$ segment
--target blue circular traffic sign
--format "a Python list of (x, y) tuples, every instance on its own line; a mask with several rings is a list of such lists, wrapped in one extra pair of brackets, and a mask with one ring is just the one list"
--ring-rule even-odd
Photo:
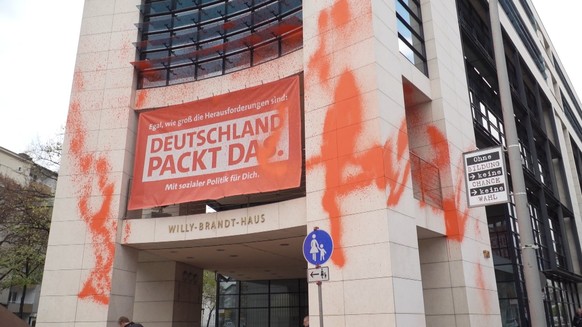
[(320, 265), (326, 262), (331, 257), (333, 250), (333, 241), (330, 235), (325, 231), (320, 229), (316, 229), (308, 234), (305, 238), (303, 244), (303, 254), (306, 260), (310, 263), (314, 265)]

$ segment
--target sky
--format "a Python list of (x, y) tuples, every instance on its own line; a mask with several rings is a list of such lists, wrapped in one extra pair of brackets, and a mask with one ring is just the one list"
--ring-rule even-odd
[(55, 138), (62, 133), (67, 116), (84, 0), (66, 0), (59, 2), (40, 0), (0, 0), (0, 65), (2, 74), (0, 80), (0, 146), (17, 153), (23, 152), (29, 148), (32, 143)]
[(532, 0), (536, 10), (549, 37), (552, 44), (556, 50), (565, 72), (568, 76), (580, 101), (582, 101), (582, 63), (580, 53), (582, 49), (580, 42), (580, 34), (582, 27), (582, 21), (580, 20), (582, 9), (582, 1), (576, 0)]
[[(0, 63), (3, 73), (0, 82), (0, 146), (18, 153), (26, 151), (33, 143), (55, 138), (61, 133), (65, 125), (68, 109), (84, 0), (65, 0), (59, 3), (43, 0), (0, 0)], [(582, 1), (570, 0), (533, 0), (535, 6), (563, 65), (577, 93), (582, 97), (582, 63), (578, 52), (582, 49), (577, 37), (572, 37), (580, 30), (580, 26), (572, 27), (580, 18), (579, 14), (582, 10)]]

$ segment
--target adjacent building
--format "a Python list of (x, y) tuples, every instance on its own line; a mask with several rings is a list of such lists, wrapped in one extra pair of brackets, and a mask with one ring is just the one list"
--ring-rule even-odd
[[(55, 190), (57, 178), (56, 173), (33, 162), (29, 155), (22, 153), (16, 153), (0, 146), (0, 176), (9, 178), (24, 186), (27, 183), (39, 183), (46, 186), (50, 192)], [(3, 319), (11, 321), (8, 312), (15, 314), (19, 314), (21, 309), (21, 304), (24, 292), (24, 298), (22, 308), (22, 320), (30, 325), (34, 325), (38, 308), (38, 304), (40, 293), (40, 285), (27, 285), (26, 289), (19, 285), (13, 285), (0, 291), (0, 305), (4, 306), (7, 310), (2, 312)], [(0, 230), (0, 239), (4, 240), (4, 233)], [(0, 267), (0, 275), (4, 276), (4, 272)], [(4, 246), (8, 246), (4, 242), (0, 242)], [(6, 187), (1, 182), (0, 187)]]
[[(38, 317), (38, 326), (115, 326), (118, 315), (127, 315), (149, 327), (207, 326), (201, 317), (202, 270), (215, 271), (218, 280), (216, 326), (299, 326), (305, 314), (311, 316), (311, 325), (346, 326), (566, 326), (580, 302), (580, 207), (582, 155), (582, 108), (571, 84), (530, 0), (499, 1), (499, 20), (491, 19), (487, 0), (391, 1), (203, 0), (122, 1), (86, 0)], [(523, 174), (534, 244), (525, 244), (536, 254), (541, 294), (527, 295), (520, 232), (511, 179), (503, 182), (496, 166), (478, 168), (477, 172), (488, 175), (477, 183), (469, 181), (464, 154), (477, 150), (501, 149), (497, 163), (506, 163), (507, 130), (517, 130), (522, 167), (512, 174)], [(507, 74), (498, 78), (491, 29), (500, 23)], [(516, 122), (504, 122), (499, 82), (507, 81)], [(480, 192), (484, 204), (500, 191), (499, 185), (510, 189), (506, 201), (471, 207), (467, 199)], [(329, 274), (320, 286), (311, 282), (314, 264), (321, 262)], [(334, 247), (307, 238), (316, 229), (329, 233)]]

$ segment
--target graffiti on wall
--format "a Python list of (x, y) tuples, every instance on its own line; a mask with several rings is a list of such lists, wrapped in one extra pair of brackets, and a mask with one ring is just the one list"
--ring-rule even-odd
[[(77, 206), (80, 217), (85, 222), (91, 239), (94, 261), (90, 270), (84, 281), (78, 297), (82, 299), (86, 299), (101, 304), (108, 304), (111, 287), (111, 275), (115, 246), (114, 240), (117, 227), (117, 220), (113, 219), (111, 206), (115, 184), (109, 179), (110, 164), (108, 159), (103, 155), (89, 150), (87, 144), (88, 133), (83, 116), (82, 103), (75, 99), (71, 101), (67, 123), (67, 130), (69, 134), (69, 155), (71, 159), (71, 174), (77, 195)], [(83, 74), (76, 71), (74, 79), (74, 94), (83, 91)]]
[[(350, 33), (344, 26), (353, 19), (348, 0), (340, 0), (319, 13), (317, 46), (308, 64), (312, 81), (330, 90), (331, 104), (327, 109), (325, 116), (320, 150), (319, 154), (307, 159), (306, 166), (309, 171), (318, 168), (324, 170), (325, 187), (322, 199), (322, 206), (329, 218), (331, 235), (337, 244), (331, 260), (340, 267), (345, 266), (346, 260), (342, 247), (341, 199), (363, 188), (374, 185), (387, 193), (386, 206), (393, 207), (399, 204), (411, 174), (407, 125), (404, 116), (396, 133), (388, 137), (384, 144), (371, 144), (363, 151), (358, 148), (357, 141), (363, 133), (363, 110), (362, 87), (351, 70), (344, 69), (337, 78), (331, 78), (332, 65), (330, 51), (330, 39), (328, 31), (335, 30), (344, 37), (350, 37)], [(461, 192), (462, 180), (460, 177), (455, 183), (454, 190), (443, 198), (443, 213), (445, 221), (447, 237), (459, 241), (463, 240), (465, 227), (468, 217), (468, 208), (462, 208)], [(425, 132), (428, 136), (434, 157), (432, 161), (440, 169), (449, 169), (450, 164), (448, 140), (436, 126), (427, 125)], [(336, 56), (333, 65), (341, 65)], [(306, 86), (310, 81), (308, 77)], [(331, 82), (337, 80), (335, 84)]]

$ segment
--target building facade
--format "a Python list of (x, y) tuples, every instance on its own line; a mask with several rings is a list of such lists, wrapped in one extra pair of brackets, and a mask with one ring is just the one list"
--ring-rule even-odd
[[(18, 154), (0, 146), (0, 176), (12, 180), (21, 185), (25, 185), (29, 183), (38, 183), (47, 187), (47, 194), (54, 192), (56, 185), (57, 177), (56, 173), (33, 162), (27, 154), (22, 153)], [(7, 312), (14, 314), (19, 314), (22, 305), (22, 323), (34, 324), (37, 315), (40, 292), (40, 285), (29, 285), (25, 288), (19, 285), (13, 285), (0, 291), (0, 305), (4, 306), (7, 310), (2, 312), (2, 318), (11, 321), (12, 317), (9, 317)], [(6, 232), (3, 228), (0, 232), (1, 245), (11, 247), (8, 242), (5, 243)], [(5, 271), (0, 271), (2, 277), (9, 277), (4, 275)], [(0, 187), (4, 188), (3, 180)], [(15, 214), (12, 212), (12, 218)], [(2, 219), (2, 223), (6, 222)]]
[[(355, 326), (567, 326), (580, 303), (576, 284), (581, 280), (579, 235), (582, 149), (582, 109), (530, 0), (500, 1), (500, 21), (525, 184), (542, 294), (540, 302), (545, 322), (533, 321), (525, 282), (518, 221), (513, 203), (468, 207), (463, 153), (506, 145), (506, 129), (515, 128), (503, 121), (488, 3), (481, 0), (401, 1), (200, 0), (122, 1), (86, 0), (64, 147), (39, 308), (38, 326), (113, 326), (122, 314), (151, 327), (207, 326), (201, 318), (202, 270), (214, 271), (219, 279), (216, 326), (298, 326), (307, 313), (312, 325)], [(309, 256), (328, 258), (329, 278), (320, 285), (306, 282)], [(315, 229), (330, 232), (334, 248), (303, 247), (304, 241)]]

